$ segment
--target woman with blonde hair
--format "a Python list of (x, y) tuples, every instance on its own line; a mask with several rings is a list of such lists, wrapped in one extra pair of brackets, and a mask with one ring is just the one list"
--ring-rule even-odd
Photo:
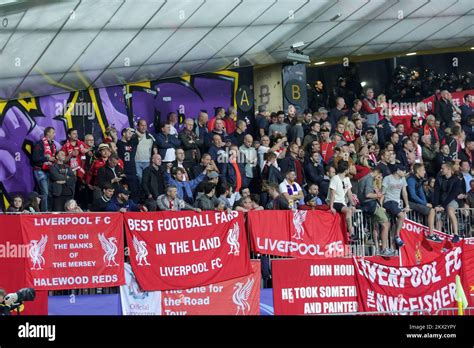
[(65, 212), (76, 213), (81, 213), (83, 212), (81, 208), (79, 207), (77, 203), (74, 199), (69, 199), (71, 200), (66, 201), (65, 206), (64, 205)]
[(348, 121), (345, 125), (345, 130), (343, 134), (343, 138), (346, 142), (351, 143), (355, 141), (356, 139), (356, 128), (354, 123), (350, 121)]

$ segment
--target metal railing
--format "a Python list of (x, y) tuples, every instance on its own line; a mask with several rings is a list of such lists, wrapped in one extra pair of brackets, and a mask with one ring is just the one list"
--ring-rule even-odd
[(358, 316), (362, 315), (363, 316), (382, 316), (391, 315), (389, 316), (398, 315), (431, 315), (429, 311), (424, 309), (418, 309), (416, 310), (408, 310), (392, 311), (388, 311), (366, 312), (352, 312), (340, 313), (318, 314), (319, 315), (327, 316), (338, 315)]
[[(459, 315), (458, 312), (458, 308), (457, 308), (451, 307), (453, 308), (443, 308), (436, 310), (435, 315)], [(468, 307), (463, 310), (464, 314), (464, 315), (471, 316), (469, 315), (474, 315), (474, 307)]]

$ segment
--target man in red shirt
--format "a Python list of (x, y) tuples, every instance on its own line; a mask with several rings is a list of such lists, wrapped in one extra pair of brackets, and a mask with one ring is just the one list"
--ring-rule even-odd
[(331, 158), (333, 157), (334, 153), (334, 148), (336, 145), (336, 143), (332, 141), (330, 137), (330, 133), (329, 129), (325, 128), (324, 127), (321, 131), (322, 140), (321, 145), (321, 155), (325, 164), (328, 164)]

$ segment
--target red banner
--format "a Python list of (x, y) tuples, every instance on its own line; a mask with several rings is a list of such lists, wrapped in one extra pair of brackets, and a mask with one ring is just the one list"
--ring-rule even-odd
[[(22, 288), (34, 286), (26, 276), (25, 268), (26, 269), (29, 248), (28, 245), (23, 243), (21, 227), (20, 215), (4, 215), (0, 214), (0, 224), (1, 228), (0, 237), (0, 288), (2, 288), (8, 293), (12, 293), (17, 291)], [(36, 291), (36, 297), (34, 301), (24, 303), (24, 306), (18, 309), (25, 309), (19, 314), (24, 315), (48, 315), (48, 291)]]
[(149, 291), (154, 290), (167, 290), (184, 289), (207, 285), (251, 274), (251, 268), (247, 240), (245, 231), (243, 214), (235, 211), (230, 213), (224, 212), (203, 212), (199, 214), (192, 212), (178, 212), (126, 213), (125, 218), (127, 241), (130, 251), (130, 260), (133, 271), (142, 289)]
[(432, 232), (442, 240), (442, 242), (435, 242), (431, 241), (426, 238), (429, 234), (429, 230), (427, 226), (415, 222), (408, 219), (405, 219), (403, 226), (400, 232), (400, 237), (405, 243), (404, 247), (400, 249), (401, 255), (401, 266), (410, 266), (422, 264), (430, 262), (434, 260), (444, 253), (452, 249), (453, 245), (450, 241), (452, 237), (447, 234), (436, 231)]
[(455, 247), (431, 262), (420, 265), (405, 267), (395, 267), (378, 264), (362, 258), (354, 260), (356, 280), (358, 291), (359, 312), (390, 312), (396, 315), (401, 311), (421, 311), (416, 314), (434, 314), (437, 309), (457, 307), (455, 299), (456, 293), (455, 277), (461, 273), (462, 263), (462, 247)]
[(210, 285), (183, 290), (174, 290), (164, 291), (161, 293), (162, 305), (162, 315), (259, 315), (260, 297), (260, 262), (256, 260), (251, 261), (252, 273), (246, 276)]
[(248, 226), (250, 231), (253, 251), (264, 254), (301, 258), (312, 259), (343, 256), (347, 254), (345, 243), (347, 237), (345, 221), (340, 214), (335, 214), (325, 211), (310, 211), (306, 210), (288, 211), (264, 211), (252, 211), (248, 213)]
[[(464, 104), (464, 96), (465, 94), (469, 94), (474, 95), (474, 90), (463, 90), (465, 91), (455, 92), (451, 92), (452, 98), (454, 105), (459, 106), (463, 104)], [(434, 113), (434, 107), (435, 95), (433, 95), (423, 100), (423, 103), (427, 104), (428, 110), (430, 110)]]
[(88, 213), (66, 214), (21, 215), (21, 222), (23, 240), (30, 245), (27, 269), (27, 276), (35, 289), (50, 290), (85, 288), (110, 287), (124, 284), (124, 255), (123, 224), (122, 215), (118, 213), (96, 214)]
[(357, 312), (357, 292), (354, 275), (354, 268), (352, 259), (344, 258), (331, 258), (322, 260), (283, 259), (277, 260), (272, 260), (273, 286), (274, 305), (275, 315), (292, 315), (315, 314), (344, 313)]
[(470, 307), (474, 307), (474, 238), (467, 238), (463, 240), (463, 258), (462, 281), (463, 287), (465, 290), (466, 297), (468, 301)]

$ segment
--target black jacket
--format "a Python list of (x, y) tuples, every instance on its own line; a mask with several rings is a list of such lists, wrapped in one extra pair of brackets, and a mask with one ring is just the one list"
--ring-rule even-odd
[(151, 165), (145, 169), (144, 168), (141, 185), (144, 195), (145, 193), (145, 198), (148, 198), (148, 195), (151, 194), (155, 200), (159, 196), (165, 193), (165, 183), (164, 174), (165, 170), (161, 167), (157, 170)]
[(308, 184), (309, 185), (313, 183), (317, 184), (319, 187), (320, 183), (324, 180), (325, 175), (323, 166), (319, 164), (317, 165), (314, 164), (311, 159), (308, 158), (304, 163), (304, 173), (306, 180)]
[(200, 148), (203, 144), (203, 140), (198, 137), (194, 132), (190, 132), (186, 129), (179, 133), (178, 139), (181, 141), (181, 146), (185, 153), (185, 160), (190, 161), (194, 161), (199, 160), (201, 156), (200, 153)]
[[(64, 164), (60, 165), (61, 164), (54, 164), (50, 169), (50, 176), (52, 191), (52, 196), (60, 196), (64, 195), (66, 196), (73, 195), (75, 191), (75, 187), (76, 177), (69, 166)], [(58, 184), (57, 181), (67, 181), (63, 184)]]
[(90, 210), (94, 212), (103, 212), (107, 211), (107, 206), (110, 200), (106, 199), (102, 194), (101, 196), (93, 200)]
[(101, 189), (104, 188), (105, 184), (110, 183), (117, 191), (120, 187), (120, 185), (124, 184), (126, 180), (124, 178), (119, 182), (114, 183), (112, 184), (112, 180), (116, 177), (120, 177), (120, 175), (124, 174), (122, 169), (117, 165), (115, 167), (115, 174), (114, 176), (114, 171), (107, 165), (99, 169), (97, 177), (98, 177), (98, 185)]
[[(237, 180), (236, 172), (232, 163), (222, 163), (219, 167), (221, 174), (221, 180), (223, 184), (229, 183), (235, 191)], [(244, 188), (248, 187), (248, 181), (245, 174), (245, 164), (241, 163), (237, 163), (241, 178), (241, 187)]]
[(434, 113), (437, 120), (441, 121), (441, 125), (445, 127), (449, 127), (452, 123), (453, 111), (453, 107), (451, 103), (442, 99), (441, 99), (435, 102), (435, 108)]
[(463, 194), (465, 190), (465, 186), (463, 188), (463, 184), (465, 185), (464, 180), (456, 175), (453, 175), (448, 179), (440, 174), (436, 179), (435, 183), (433, 199), (433, 206), (441, 206), (445, 208), (451, 201), (456, 200), (459, 194)]

